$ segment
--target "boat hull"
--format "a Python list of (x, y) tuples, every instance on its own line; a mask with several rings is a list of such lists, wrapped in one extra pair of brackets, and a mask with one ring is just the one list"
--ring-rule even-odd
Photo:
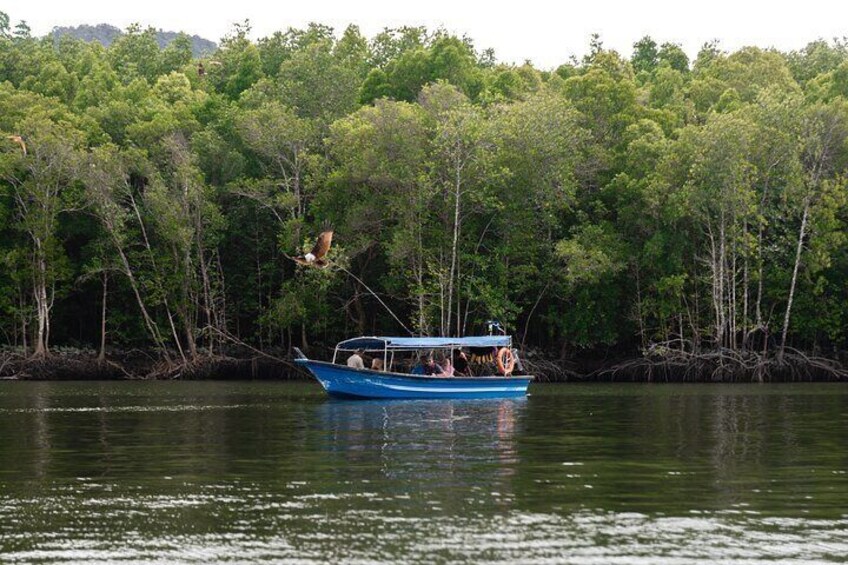
[(526, 395), (528, 386), (533, 377), (529, 376), (501, 377), (441, 377), (409, 375), (355, 369), (334, 364), (306, 359), (297, 359), (296, 362), (307, 369), (320, 383), (328, 394), (336, 397), (370, 399), (473, 399), (522, 397)]

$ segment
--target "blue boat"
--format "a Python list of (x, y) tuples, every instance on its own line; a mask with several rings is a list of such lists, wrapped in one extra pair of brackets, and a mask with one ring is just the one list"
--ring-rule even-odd
[[(495, 335), (462, 338), (398, 337), (359, 337), (340, 342), (335, 349), (332, 362), (320, 361), (309, 359), (298, 350), (295, 362), (307, 369), (319, 382), (328, 394), (335, 397), (367, 399), (476, 399), (522, 397), (526, 395), (528, 386), (534, 377), (527, 375), (512, 375), (512, 363), (507, 363), (503, 374), (475, 376), (436, 376), (397, 371), (397, 354), (417, 354), (424, 352), (440, 351), (451, 355), (460, 350), (486, 350), (492, 352), (492, 357), (503, 355), (517, 361), (517, 354), (512, 348), (511, 337)], [(382, 359), (385, 370), (361, 369), (347, 366), (345, 359), (338, 363), (340, 353), (350, 353), (360, 351)]]

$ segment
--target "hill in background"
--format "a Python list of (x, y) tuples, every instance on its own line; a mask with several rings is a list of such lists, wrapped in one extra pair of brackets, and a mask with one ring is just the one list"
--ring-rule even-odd
[[(100, 24), (95, 26), (87, 25), (60, 27), (54, 27), (51, 33), (55, 40), (67, 35), (86, 41), (97, 41), (107, 47), (123, 33), (119, 28), (108, 24)], [(216, 43), (196, 35), (190, 36), (193, 57), (197, 57), (214, 52), (218, 48)], [(164, 48), (180, 34), (177, 32), (157, 30), (156, 37), (160, 48)]]

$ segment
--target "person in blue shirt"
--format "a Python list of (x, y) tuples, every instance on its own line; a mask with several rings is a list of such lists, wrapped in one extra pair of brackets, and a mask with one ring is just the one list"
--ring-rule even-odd
[(432, 355), (428, 355), (423, 363), (424, 375), (439, 375), (444, 372), (443, 368), (435, 362)]

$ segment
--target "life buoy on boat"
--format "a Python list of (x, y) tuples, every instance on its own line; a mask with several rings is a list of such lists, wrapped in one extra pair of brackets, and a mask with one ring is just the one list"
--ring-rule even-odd
[(506, 375), (511, 374), (515, 366), (515, 358), (511, 350), (506, 347), (501, 347), (496, 354), (496, 362), (498, 370), (501, 374)]

